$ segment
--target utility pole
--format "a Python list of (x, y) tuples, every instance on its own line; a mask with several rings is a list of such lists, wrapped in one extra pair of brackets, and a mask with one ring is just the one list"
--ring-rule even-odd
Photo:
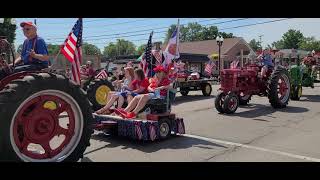
[(262, 37), (265, 35), (259, 35), (259, 41), (261, 49), (262, 50), (263, 49), (262, 46)]

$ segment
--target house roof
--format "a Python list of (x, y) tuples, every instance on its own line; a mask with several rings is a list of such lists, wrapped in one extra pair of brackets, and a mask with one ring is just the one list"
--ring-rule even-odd
[[(214, 53), (218, 53), (219, 48), (217, 44), (216, 40), (204, 40), (206, 41), (202, 41), (184, 42), (179, 44), (179, 49), (180, 53), (199, 54), (203, 54), (210, 55)], [(229, 50), (237, 44), (241, 42), (248, 46), (248, 47), (251, 51), (251, 47), (240, 37), (236, 37), (238, 38), (228, 38), (224, 39), (223, 43), (221, 47), (221, 54), (227, 54)], [(164, 51), (167, 45), (167, 44), (163, 44), (162, 49)]]

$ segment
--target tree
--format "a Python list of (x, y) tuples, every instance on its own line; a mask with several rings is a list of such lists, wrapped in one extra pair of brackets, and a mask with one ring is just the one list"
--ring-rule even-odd
[(139, 55), (143, 54), (145, 52), (146, 48), (146, 44), (142, 44), (144, 45), (140, 45), (138, 48), (136, 53)]
[(272, 43), (272, 46), (277, 48), (278, 49), (285, 49), (284, 41), (282, 39), (278, 41)]
[(17, 53), (20, 54), (21, 54), (23, 45), (21, 44), (20, 44), (17, 49)]
[(289, 29), (286, 33), (284, 33), (281, 40), (272, 43), (273, 47), (274, 46), (278, 49), (293, 49), (291, 48), (297, 49), (299, 48), (299, 44), (305, 39), (302, 33), (298, 30)]
[[(212, 26), (206, 27), (201, 25), (197, 23), (188, 23), (188, 25), (186, 26), (180, 26), (180, 41), (183, 42), (197, 41), (206, 40), (210, 40), (214, 39), (219, 35), (225, 38), (232, 38), (234, 37), (232, 33), (219, 32), (217, 27), (216, 26)], [(176, 25), (174, 24), (169, 27), (169, 28), (166, 35), (165, 42), (166, 42), (170, 39), (171, 35), (176, 28)]]
[(136, 54), (136, 50), (135, 46), (132, 42), (122, 39), (117, 39), (117, 40), (116, 44), (112, 43), (109, 43), (109, 45), (104, 47), (104, 51), (103, 54), (107, 56), (109, 58), (113, 58), (117, 56), (124, 55), (131, 55)]
[(49, 55), (57, 55), (60, 49), (60, 46), (59, 45), (49, 44), (48, 43), (47, 47)]
[(261, 50), (261, 43), (260, 42), (255, 40), (256, 39), (252, 39), (249, 43), (250, 47), (255, 51), (259, 50), (260, 48)]
[(12, 18), (4, 18), (4, 22), (2, 23), (0, 23), (0, 36), (5, 36), (10, 43), (13, 43), (15, 39), (16, 33), (15, 33), (17, 26), (15, 24), (11, 24), (11, 22)]
[(86, 43), (87, 42), (83, 43), (82, 48), (84, 54), (87, 55), (101, 55), (101, 53), (100, 49), (96, 46), (92, 44)]
[(307, 37), (306, 39), (305, 37), (303, 41), (299, 43), (299, 48), (303, 50), (310, 51), (314, 50), (316, 51), (320, 51), (320, 41), (318, 41), (314, 38), (316, 37)]

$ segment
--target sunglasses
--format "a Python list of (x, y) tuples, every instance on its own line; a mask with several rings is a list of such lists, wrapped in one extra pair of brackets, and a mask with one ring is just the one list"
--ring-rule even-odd
[(23, 28), (23, 31), (29, 31), (31, 29), (29, 28)]

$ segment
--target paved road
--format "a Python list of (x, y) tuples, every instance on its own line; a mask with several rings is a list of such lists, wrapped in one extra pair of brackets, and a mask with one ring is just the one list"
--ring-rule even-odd
[(287, 108), (279, 110), (274, 110), (269, 104), (267, 98), (254, 96), (248, 106), (240, 107), (234, 115), (224, 115), (217, 113), (214, 107), (214, 100), (218, 86), (213, 86), (213, 96), (209, 97), (203, 97), (200, 92), (191, 92), (189, 97), (182, 97), (178, 95), (173, 109), (179, 116), (184, 117), (186, 127), (187, 135), (183, 137), (174, 137), (164, 141), (158, 142), (142, 143), (120, 138), (112, 138), (104, 136), (97, 132), (92, 138), (91, 145), (87, 150), (85, 156), (82, 161), (86, 162), (90, 161), (97, 162), (134, 161), (247, 161), (320, 161), (320, 102), (320, 84), (316, 84), (314, 89), (308, 88), (304, 88), (303, 96), (300, 101), (290, 101)]

